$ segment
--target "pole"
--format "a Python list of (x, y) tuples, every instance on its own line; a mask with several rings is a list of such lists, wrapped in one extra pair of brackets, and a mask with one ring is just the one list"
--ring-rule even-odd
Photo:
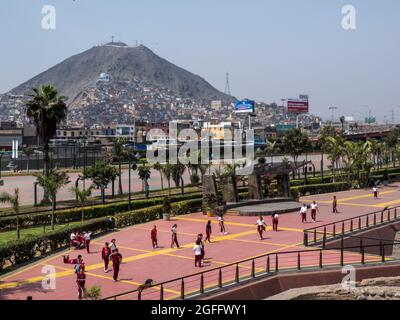
[(129, 151), (128, 155), (128, 159), (129, 163), (128, 168), (128, 186), (129, 191), (128, 192), (128, 207), (130, 211), (131, 209), (131, 165), (131, 154)]

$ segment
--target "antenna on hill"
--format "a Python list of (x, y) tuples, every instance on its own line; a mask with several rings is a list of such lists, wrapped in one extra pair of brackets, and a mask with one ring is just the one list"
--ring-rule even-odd
[(138, 40), (136, 40), (136, 47), (138, 47)]
[(225, 90), (225, 94), (230, 96), (231, 94), (230, 84), (229, 77), (229, 73), (226, 73), (226, 81)]
[(112, 41), (110, 42), (113, 43), (114, 43), (115, 36), (111, 36)]

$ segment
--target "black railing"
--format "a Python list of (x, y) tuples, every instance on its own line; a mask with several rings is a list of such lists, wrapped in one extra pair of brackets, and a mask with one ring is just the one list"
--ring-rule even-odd
[(350, 235), (392, 222), (400, 220), (400, 213), (398, 213), (399, 206), (387, 208), (382, 210), (338, 221), (304, 230), (304, 246), (317, 245), (321, 244), (324, 249), (326, 242), (337, 239), (341, 236)]
[(400, 243), (385, 243), (376, 238), (376, 243), (365, 245), (361, 240), (360, 245), (344, 247), (344, 241), (341, 241), (341, 246), (337, 248), (321, 249), (323, 248), (271, 253), (229, 264), (220, 267), (207, 270), (190, 275), (181, 277), (142, 288), (119, 294), (107, 298), (104, 300), (162, 300), (189, 299), (197, 297), (201, 295), (215, 293), (222, 288), (226, 288), (261, 277), (269, 276), (284, 272), (297, 272), (306, 270), (310, 270), (340, 267), (346, 264), (356, 265), (379, 264), (395, 260), (395, 258), (390, 256), (394, 246), (400, 246)]

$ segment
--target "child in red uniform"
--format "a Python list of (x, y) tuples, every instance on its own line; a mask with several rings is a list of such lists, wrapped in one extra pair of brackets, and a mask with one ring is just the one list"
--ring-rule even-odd
[(104, 272), (108, 273), (108, 268), (111, 252), (111, 248), (110, 250), (108, 242), (106, 242), (104, 247), (102, 248), (101, 257), (104, 263)]
[(277, 213), (274, 213), (272, 217), (272, 221), (273, 229), (274, 231), (278, 231), (278, 229), (279, 217)]
[(155, 225), (154, 225), (152, 230), (151, 231), (151, 238), (153, 249), (156, 249), (158, 247), (157, 238), (157, 229)]
[(84, 269), (80, 269), (80, 270), (77, 274), (77, 278), (76, 282), (78, 287), (78, 298), (81, 300), (83, 298), (83, 294), (85, 290), (86, 274), (85, 276)]
[(318, 206), (314, 200), (310, 206), (311, 208), (311, 216), (313, 223), (316, 223), (316, 218), (317, 210), (319, 214), (319, 211)]
[(66, 264), (83, 264), (83, 260), (81, 255), (77, 255), (79, 256), (75, 259), (71, 259), (70, 260), (69, 255), (65, 255), (67, 256), (63, 256), (63, 262)]
[(306, 204), (303, 204), (301, 208), (300, 209), (300, 213), (302, 221), (302, 223), (306, 223), (307, 221), (307, 210), (308, 208)]
[(206, 234), (205, 243), (207, 240), (210, 244), (211, 242), (211, 238), (212, 228), (212, 224), (211, 220), (209, 220), (206, 226)]
[(260, 236), (260, 239), (263, 240), (263, 233), (266, 229), (266, 224), (262, 216), (260, 216), (259, 219), (256, 224), (257, 226), (257, 230)]
[(198, 234), (197, 241), (200, 241), (201, 249), (201, 260), (203, 264), (204, 262), (205, 252), (205, 248), (203, 240), (203, 234)]
[(118, 277), (121, 261), (122, 263), (122, 256), (118, 251), (116, 248), (110, 256), (110, 261), (112, 261), (113, 265), (113, 270), (114, 272), (113, 277), (114, 281), (118, 281)]
[(171, 230), (172, 234), (171, 248), (175, 247), (174, 246), (175, 243), (178, 249), (179, 248), (179, 244), (177, 238), (177, 224), (174, 224)]
[(222, 214), (220, 217), (219, 215), (218, 221), (219, 219), (220, 233), (222, 235), (223, 235), (227, 234), (224, 223), (225, 221), (225, 220)]
[(337, 197), (335, 196), (333, 196), (332, 208), (332, 212), (334, 213), (338, 213), (337, 206)]
[(193, 249), (195, 253), (195, 266), (196, 268), (198, 264), (199, 267), (202, 267), (201, 263), (202, 259), (201, 256), (202, 258), (201, 244), (199, 240), (197, 240), (193, 248)]
[(90, 246), (91, 236), (92, 232), (88, 231), (90, 232), (85, 232), (83, 236), (85, 243), (85, 245), (87, 253), (90, 253)]

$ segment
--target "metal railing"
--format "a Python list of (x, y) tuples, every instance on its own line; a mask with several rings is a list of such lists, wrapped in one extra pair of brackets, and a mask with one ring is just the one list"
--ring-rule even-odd
[(387, 243), (376, 238), (377, 243), (365, 245), (362, 240), (359, 245), (345, 247), (343, 237), (339, 248), (298, 250), (283, 252), (271, 253), (229, 264), (219, 267), (155, 284), (149, 286), (108, 297), (104, 300), (179, 300), (191, 299), (206, 294), (216, 293), (223, 288), (227, 288), (262, 277), (271, 276), (284, 272), (297, 272), (339, 267), (349, 264), (356, 265), (379, 264), (395, 260), (391, 255), (395, 245), (400, 247), (400, 243), (391, 242)]
[(316, 245), (320, 245), (320, 243), (324, 249), (327, 242), (338, 239), (341, 236), (350, 235), (376, 227), (397, 221), (400, 221), (400, 214), (397, 213), (400, 206), (395, 206), (397, 207), (386, 208), (380, 211), (377, 211), (346, 219), (315, 227), (304, 230), (304, 246)]

